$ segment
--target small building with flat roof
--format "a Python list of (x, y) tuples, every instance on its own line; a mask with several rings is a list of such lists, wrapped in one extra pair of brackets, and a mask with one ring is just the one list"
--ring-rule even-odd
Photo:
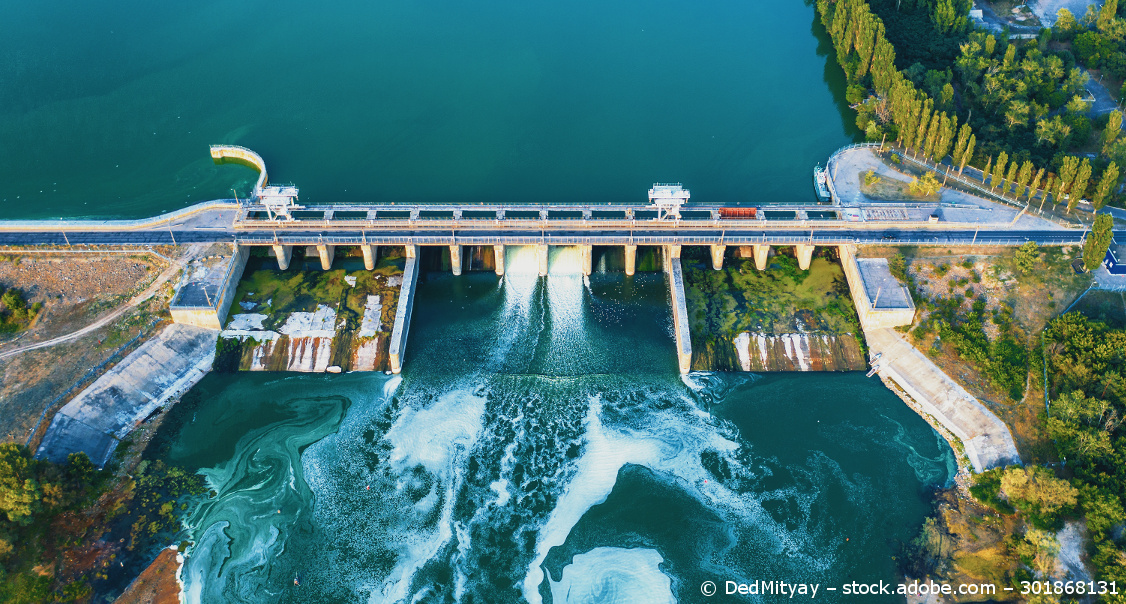
[(910, 325), (913, 321), (916, 309), (908, 288), (891, 273), (887, 258), (856, 258), (854, 250), (849, 246), (840, 246), (840, 259), (849, 284), (853, 299), (863, 329), (878, 329)]

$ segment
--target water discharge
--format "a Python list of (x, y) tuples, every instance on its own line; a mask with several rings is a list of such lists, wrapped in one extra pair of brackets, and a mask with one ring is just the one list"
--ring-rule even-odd
[(183, 422), (168, 456), (203, 472), (216, 495), (193, 509), (185, 524), (194, 544), (182, 571), (188, 601), (286, 602), (691, 602), (704, 580), (832, 581), (855, 577), (892, 580), (897, 542), (909, 539), (925, 511), (924, 489), (949, 479), (952, 453), (928, 426), (881, 386), (858, 375), (774, 376), (695, 374), (682, 381), (676, 372), (664, 275), (582, 274), (578, 248), (551, 248), (548, 277), (538, 277), (539, 259), (535, 247), (509, 247), (504, 278), (474, 272), (460, 277), (433, 274), (419, 284), (408, 365), (401, 379), (377, 375), (209, 377), (179, 409)]

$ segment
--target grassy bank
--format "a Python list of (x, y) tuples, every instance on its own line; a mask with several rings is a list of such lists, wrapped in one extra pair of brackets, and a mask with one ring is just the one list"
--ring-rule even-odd
[(863, 360), (862, 334), (847, 282), (833, 248), (818, 248), (809, 270), (801, 270), (789, 248), (778, 248), (765, 271), (758, 271), (752, 258), (740, 258), (733, 252), (726, 260), (723, 270), (714, 271), (707, 256), (684, 256), (686, 296), (694, 355), (694, 366), (701, 369), (738, 370), (739, 366), (733, 343), (738, 334), (745, 332), (770, 336), (809, 333), (845, 337), (856, 342), (854, 355)]
[[(262, 254), (251, 257), (237, 289), (231, 309), (231, 318), (244, 313), (266, 314), (262, 324), (263, 330), (278, 331), (294, 312), (311, 313), (323, 305), (336, 311), (336, 333), (332, 341), (332, 364), (349, 371), (356, 348), (371, 340), (378, 340), (379, 351), (375, 369), (386, 369), (386, 350), (399, 293), (399, 283), (395, 278), (402, 275), (405, 259), (400, 248), (383, 248), (374, 270), (366, 271), (359, 256), (337, 255), (332, 270), (322, 270), (317, 260), (304, 258), (299, 250), (295, 251), (290, 270), (279, 271), (274, 260)], [(264, 344), (253, 339), (241, 340), (220, 338), (217, 351), (216, 370), (221, 371), (248, 370), (255, 352)], [(371, 295), (379, 296), (381, 305), (380, 330), (373, 336), (360, 337), (359, 333), (368, 299)], [(289, 338), (283, 335), (264, 360), (268, 370), (285, 370)]]

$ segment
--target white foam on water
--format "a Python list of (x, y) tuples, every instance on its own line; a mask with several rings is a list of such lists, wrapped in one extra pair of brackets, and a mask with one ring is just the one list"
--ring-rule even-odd
[(604, 427), (601, 418), (601, 398), (592, 396), (584, 423), (586, 434), (584, 451), (576, 463), (576, 470), (569, 484), (565, 485), (550, 516), (540, 529), (536, 547), (536, 555), (530, 565), (521, 591), (530, 604), (542, 604), (539, 588), (544, 578), (542, 565), (551, 549), (564, 543), (571, 530), (590, 508), (605, 501), (614, 487), (619, 470), (627, 464), (639, 465), (675, 476), (683, 488), (697, 492), (706, 485), (707, 473), (700, 464), (699, 451), (710, 447), (722, 454), (731, 454), (739, 446), (714, 433), (693, 430), (667, 418), (655, 417), (644, 433), (627, 429), (619, 430)]
[(737, 355), (739, 360), (740, 366), (743, 371), (750, 371), (750, 358), (749, 354), (750, 338), (749, 332), (742, 332), (735, 337), (733, 341)]
[(559, 582), (548, 578), (553, 602), (557, 604), (675, 604), (670, 577), (661, 572), (659, 566), (665, 560), (656, 550), (640, 548), (599, 547), (574, 557), (571, 564), (564, 567)]
[(552, 246), (549, 250), (549, 275), (582, 275), (582, 253), (580, 248), (576, 246)]
[[(483, 429), (485, 398), (464, 390), (458, 390), (443, 395), (427, 408), (405, 408), (383, 438), (393, 446), (388, 460), (390, 467), (401, 475), (399, 489), (405, 488), (409, 471), (419, 465), (441, 479), (433, 488), (445, 487), (440, 519), (436, 522), (436, 530), (429, 534), (417, 531), (402, 543), (398, 564), (387, 577), (378, 593), (372, 592), (370, 602), (397, 602), (406, 599), (414, 576), (454, 536), (453, 510), (458, 490), (464, 479), (464, 460), (473, 449)], [(439, 499), (435, 490), (415, 506), (437, 505)]]
[(453, 468), (453, 457), (471, 451), (482, 429), (485, 406), (485, 398), (463, 390), (458, 390), (443, 395), (428, 407), (420, 409), (405, 408), (391, 427), (385, 437), (393, 446), (389, 461), (394, 470), (405, 471), (419, 464), (438, 476), (447, 476)]
[(521, 426), (517, 431), (516, 437), (505, 447), (505, 453), (500, 462), (499, 478), (491, 483), (490, 487), (497, 495), (494, 505), (498, 507), (504, 507), (511, 498), (511, 494), (509, 490), (510, 482), (507, 476), (511, 476), (516, 461), (515, 456), (516, 445), (524, 439), (525, 432), (522, 426), (524, 416), (521, 412), (513, 422), (516, 426)]

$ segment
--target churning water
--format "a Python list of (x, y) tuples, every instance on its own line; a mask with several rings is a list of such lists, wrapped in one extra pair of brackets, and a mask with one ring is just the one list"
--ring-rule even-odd
[(533, 248), (510, 248), (505, 277), (476, 273), (458, 277), (435, 275), (419, 284), (406, 369), (400, 378), (374, 374), (209, 376), (175, 411), (182, 422), (168, 456), (203, 472), (216, 496), (195, 508), (185, 522), (193, 543), (182, 573), (189, 602), (696, 602), (701, 582), (893, 580), (896, 548), (915, 533), (926, 510), (925, 489), (950, 479), (953, 455), (936, 433), (880, 384), (859, 374), (754, 376), (731, 374), (677, 375), (663, 275), (581, 274), (575, 250), (553, 249), (548, 277), (540, 278)]

